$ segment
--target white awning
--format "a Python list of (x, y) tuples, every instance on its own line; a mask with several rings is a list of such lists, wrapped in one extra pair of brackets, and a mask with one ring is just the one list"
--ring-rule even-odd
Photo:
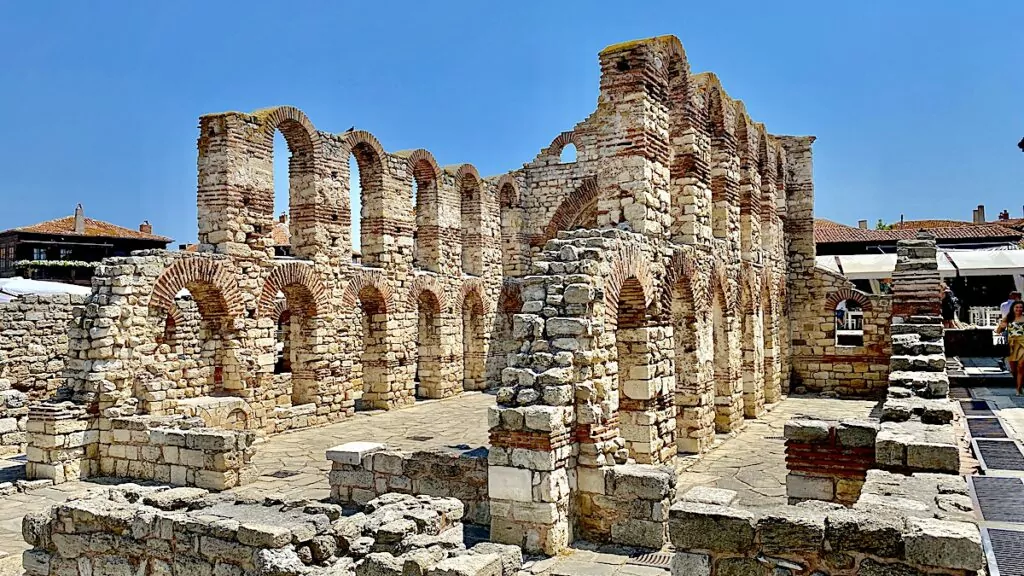
[(1008, 250), (1004, 251), (959, 251), (947, 253), (961, 276), (982, 276), (1015, 275), (1024, 274), (1024, 250)]
[(87, 295), (91, 293), (91, 288), (72, 284), (27, 279), (19, 277), (0, 279), (0, 292), (13, 297), (32, 294), (38, 295), (53, 294), (64, 294)]
[[(987, 250), (965, 251), (943, 251), (938, 252), (936, 259), (940, 276), (946, 278), (961, 276), (981, 276), (1024, 275), (1024, 250), (1011, 250), (995, 251)], [(815, 259), (817, 266), (839, 273), (852, 280), (877, 280), (891, 278), (894, 271), (897, 257), (895, 254), (859, 254), (857, 255), (819, 256)]]

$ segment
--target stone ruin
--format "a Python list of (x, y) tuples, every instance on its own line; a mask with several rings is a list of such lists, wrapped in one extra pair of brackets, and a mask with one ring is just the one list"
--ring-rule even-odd
[[(483, 178), (471, 164), (440, 167), (427, 150), (387, 152), (371, 134), (355, 129), (338, 135), (317, 130), (303, 112), (290, 107), (202, 116), (198, 132), (198, 252), (143, 251), (104, 261), (95, 271), (92, 294), (76, 309), (68, 335), (63, 386), (27, 411), (28, 476), (58, 482), (109, 475), (221, 490), (248, 481), (254, 436), (339, 421), (362, 409), (399, 409), (421, 398), (446, 398), (468, 390), (493, 389), (498, 401), (488, 414), (488, 454), (463, 454), (452, 460), (396, 453), (376, 444), (332, 449), (331, 491), (336, 503), (377, 509), (378, 503), (434, 502), (396, 493), (434, 492), (433, 498), (454, 497), (473, 523), (489, 524), (491, 540), (533, 553), (558, 554), (577, 538), (652, 548), (675, 542), (682, 574), (726, 574), (725, 564), (773, 556), (763, 535), (790, 530), (784, 522), (714, 509), (707, 514), (674, 508), (676, 454), (702, 454), (718, 436), (735, 433), (792, 389), (841, 396), (893, 397), (890, 412), (925, 428), (929, 385), (896, 387), (916, 361), (900, 358), (931, 349), (923, 286), (910, 279), (904, 297), (864, 295), (843, 277), (814, 266), (812, 137), (772, 136), (710, 73), (692, 74), (680, 41), (669, 36), (614, 45), (600, 52), (601, 83), (596, 110), (519, 170)], [(259, 559), (309, 567), (326, 557), (293, 533), (244, 543), (241, 528), (204, 527), (203, 503), (182, 513), (193, 559), (220, 574), (248, 573)], [(117, 502), (144, 520), (140, 534), (163, 529), (143, 495), (121, 491), (26, 522), (33, 575), (88, 569), (55, 536), (74, 533), (76, 522), (56, 522), (60, 515), (113, 518), (120, 537), (127, 537)], [(274, 222), (272, 165), (276, 130), (288, 142), (291, 256), (276, 256), (270, 235)], [(861, 453), (854, 487), (829, 478), (830, 501), (859, 502), (877, 468), (912, 474), (906, 441), (890, 453), (904, 460), (881, 465)], [(827, 566), (829, 514), (808, 520), (788, 507), (809, 547), (803, 566)], [(842, 300), (852, 300), (865, 312), (862, 344), (838, 344), (834, 308)], [(851, 567), (908, 562), (930, 573), (965, 575), (975, 564), (929, 564), (869, 551), (855, 553)], [(165, 572), (167, 559), (139, 551), (138, 535), (113, 562)], [(206, 536), (247, 547), (224, 571), (202, 549)], [(348, 158), (358, 162), (362, 202), (359, 240), (352, 237)], [(684, 537), (700, 524), (736, 530), (731, 549)], [(345, 553), (329, 511), (309, 536), (336, 540), (332, 558)], [(910, 536), (932, 528), (906, 525), (885, 533), (910, 550)], [(255, 503), (210, 504), (229, 520)], [(289, 526), (296, 509), (277, 502), (273, 523)], [(825, 425), (830, 450), (843, 451), (836, 428)], [(577, 160), (563, 163), (560, 154), (572, 144)], [(102, 513), (74, 511), (77, 506), (98, 506)], [(409, 550), (386, 549), (395, 559)]]

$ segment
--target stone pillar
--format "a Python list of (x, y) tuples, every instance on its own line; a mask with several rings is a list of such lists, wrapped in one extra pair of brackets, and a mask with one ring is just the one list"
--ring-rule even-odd
[(41, 404), (30, 407), (26, 427), (28, 439), (26, 473), (27, 479), (51, 479), (56, 484), (88, 478), (98, 473), (97, 461), (99, 431), (90, 427), (96, 423), (96, 419), (90, 419), (83, 408), (68, 402), (53, 404)]
[(669, 65), (673, 44), (678, 45), (678, 39), (662, 37), (610, 46), (600, 53), (601, 81), (597, 117), (602, 127), (596, 142), (601, 160), (598, 167), (597, 179), (601, 192), (598, 204), (598, 226), (609, 227), (624, 223), (635, 232), (666, 237), (669, 231), (669, 164), (670, 160), (668, 103)]
[(892, 312), (895, 323), (902, 322), (896, 318), (905, 320), (912, 316), (939, 316), (941, 312), (941, 301), (939, 293), (941, 279), (938, 271), (936, 242), (934, 234), (921, 230), (913, 240), (900, 240), (897, 245), (897, 261), (893, 276), (893, 305)]

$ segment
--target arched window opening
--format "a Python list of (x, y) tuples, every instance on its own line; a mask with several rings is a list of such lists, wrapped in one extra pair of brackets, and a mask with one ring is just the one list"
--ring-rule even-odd
[(273, 157), (272, 167), (273, 173), (274, 204), (271, 214), (274, 218), (268, 234), (275, 256), (291, 256), (289, 221), (290, 212), (291, 182), (290, 166), (292, 153), (284, 136), (280, 130), (275, 129), (274, 133), (272, 153)]
[(859, 303), (851, 299), (844, 299), (837, 304), (834, 312), (835, 316), (835, 342), (837, 346), (844, 346), (855, 347), (864, 345), (863, 316), (863, 311)]
[(275, 355), (276, 359), (274, 373), (277, 374), (292, 373), (292, 316), (291, 312), (286, 310), (281, 315), (277, 323), (275, 335)]
[(441, 388), (441, 341), (440, 336), (441, 328), (440, 305), (436, 296), (430, 292), (424, 291), (419, 296), (417, 300), (418, 321), (416, 342), (417, 356), (414, 378), (416, 385), (417, 396), (423, 398), (441, 398), (445, 396), (444, 392)]
[(615, 345), (618, 385), (621, 399), (620, 420), (620, 431), (631, 456), (639, 463), (654, 463), (658, 458), (651, 453), (652, 443), (650, 423), (645, 420), (643, 404), (657, 398), (656, 385), (654, 380), (656, 359), (652, 347), (648, 311), (642, 286), (635, 277), (629, 277), (621, 287), (616, 311)]
[(352, 261), (357, 264), (362, 262), (361, 241), (362, 221), (364, 217), (363, 210), (363, 189), (359, 163), (354, 152), (349, 156), (349, 181), (351, 216), (351, 237)]
[(361, 361), (363, 392), (358, 407), (367, 409), (384, 408), (389, 407), (390, 383), (392, 376), (387, 359), (389, 355), (387, 336), (387, 311), (382, 293), (372, 286), (364, 286), (358, 295), (361, 312), (362, 336), (362, 346)]
[(575, 145), (571, 142), (564, 146), (560, 155), (560, 163), (575, 163), (577, 160), (577, 155), (578, 153)]
[(463, 307), (463, 386), (464, 390), (480, 390), (485, 388), (485, 364), (486, 360), (484, 345), (485, 337), (483, 304), (476, 292), (470, 292), (465, 299)]

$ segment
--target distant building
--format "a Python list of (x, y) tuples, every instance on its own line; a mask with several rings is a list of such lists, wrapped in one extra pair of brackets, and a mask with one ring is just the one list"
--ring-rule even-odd
[(22, 276), (27, 278), (65, 282), (86, 285), (90, 284), (93, 269), (103, 258), (113, 256), (125, 256), (136, 250), (153, 249), (165, 249), (172, 239), (154, 234), (148, 221), (143, 223), (136, 230), (85, 217), (83, 207), (79, 203), (73, 215), (0, 232), (0, 277)]

